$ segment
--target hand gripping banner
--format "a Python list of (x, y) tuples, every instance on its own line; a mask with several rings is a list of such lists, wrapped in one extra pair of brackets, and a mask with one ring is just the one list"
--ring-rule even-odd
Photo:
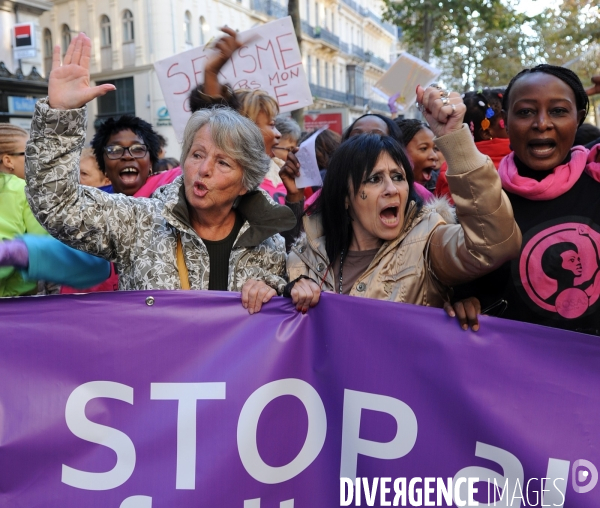
[(148, 291), (0, 300), (0, 507), (25, 508), (312, 508), (346, 506), (475, 506), (564, 506), (588, 508), (600, 507), (600, 489), (597, 485), (600, 460), (600, 344), (596, 337), (485, 317), (478, 333), (460, 331), (457, 323), (437, 309), (325, 294), (318, 306), (302, 316), (286, 299), (276, 298), (252, 317), (242, 308), (238, 293)]

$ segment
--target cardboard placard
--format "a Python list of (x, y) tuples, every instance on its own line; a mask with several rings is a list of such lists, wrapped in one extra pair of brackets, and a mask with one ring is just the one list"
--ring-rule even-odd
[(408, 53), (403, 53), (383, 76), (379, 80), (373, 88), (383, 97), (388, 99), (399, 92), (399, 96), (396, 100), (399, 112), (402, 113), (416, 101), (416, 88), (418, 84), (424, 87), (429, 86), (442, 72), (426, 62)]
[[(239, 41), (249, 41), (235, 52), (232, 57), (221, 70), (219, 77), (220, 83), (228, 83), (235, 89), (262, 89), (277, 100), (282, 113), (312, 105), (313, 101), (307, 77), (303, 67), (300, 53), (291, 18), (285, 17), (238, 34)], [(155, 63), (155, 68), (164, 97), (177, 137), (181, 141), (187, 120), (191, 114), (188, 99), (189, 94), (193, 88), (204, 82), (204, 68), (208, 59), (215, 50), (208, 44), (184, 52)]]
[(300, 176), (295, 179), (297, 188), (316, 187), (314, 186), (321, 187), (323, 184), (318, 165), (316, 155), (316, 149), (315, 144), (317, 137), (329, 126), (325, 126), (312, 134), (309, 138), (302, 142), (296, 155), (297, 158), (300, 163)]

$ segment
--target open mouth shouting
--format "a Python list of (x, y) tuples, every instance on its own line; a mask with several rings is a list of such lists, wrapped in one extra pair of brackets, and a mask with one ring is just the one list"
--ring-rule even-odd
[(119, 172), (119, 176), (124, 185), (127, 186), (135, 185), (136, 182), (139, 176), (139, 170), (134, 167), (126, 167)]
[(528, 142), (528, 150), (533, 157), (540, 158), (545, 158), (553, 155), (556, 148), (556, 142), (551, 139), (536, 139)]
[(396, 227), (399, 223), (399, 204), (394, 204), (386, 207), (382, 209), (379, 216), (382, 223), (387, 227)]
[(428, 182), (431, 180), (432, 176), (432, 172), (436, 170), (437, 166), (436, 165), (423, 168), (421, 178), (423, 182)]

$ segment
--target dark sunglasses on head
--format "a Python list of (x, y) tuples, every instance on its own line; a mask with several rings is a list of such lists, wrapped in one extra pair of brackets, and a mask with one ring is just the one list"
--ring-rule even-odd
[(147, 151), (147, 146), (143, 144), (134, 144), (129, 147), (125, 147), (118, 145), (110, 145), (105, 147), (104, 151), (106, 155), (109, 159), (118, 159), (122, 157), (127, 150), (132, 158), (142, 158), (146, 155)]
[(25, 154), (25, 152), (18, 152), (16, 153), (9, 153), (6, 155), (15, 156), (24, 156)]

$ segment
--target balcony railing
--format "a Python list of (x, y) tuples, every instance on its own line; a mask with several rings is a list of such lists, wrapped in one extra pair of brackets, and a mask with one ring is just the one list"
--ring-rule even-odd
[(397, 36), (397, 27), (389, 22), (383, 20), (370, 10), (367, 10), (366, 16), (372, 20), (394, 36)]
[(356, 44), (351, 44), (351, 53), (356, 56), (364, 60), (366, 59), (366, 56), (365, 52), (362, 47), (355, 45)]
[(303, 20), (301, 22), (301, 28), (304, 33), (313, 38), (315, 37), (314, 31), (314, 27), (313, 27), (307, 22)]
[(371, 100), (367, 98), (354, 95), (313, 84), (310, 84), (311, 93), (316, 97), (337, 102), (351, 106), (363, 107), (368, 104), (371, 108), (383, 111), (387, 111), (388, 107), (386, 103)]
[(340, 48), (340, 38), (325, 28), (319, 26), (315, 27), (312, 26), (307, 22), (302, 19), (301, 24), (302, 31), (310, 37), (323, 40), (336, 47)]
[(367, 17), (371, 19), (378, 24), (384, 29), (390, 33), (395, 36), (397, 35), (397, 30), (396, 26), (388, 22), (384, 21), (369, 9), (363, 7), (353, 0), (342, 0), (345, 4), (349, 6), (363, 17)]
[(374, 55), (371, 51), (367, 51), (363, 54), (365, 54), (365, 59), (366, 61), (374, 64), (382, 68), (387, 70), (389, 68), (390, 64), (385, 60), (379, 57)]
[(287, 6), (281, 4), (275, 0), (251, 0), (251, 6), (253, 10), (264, 13), (268, 15), (276, 18), (280, 18), (288, 16), (288, 11)]
[(315, 27), (314, 30), (315, 37), (323, 40), (339, 48), (340, 44), (340, 38), (328, 30), (324, 28), (320, 27)]

